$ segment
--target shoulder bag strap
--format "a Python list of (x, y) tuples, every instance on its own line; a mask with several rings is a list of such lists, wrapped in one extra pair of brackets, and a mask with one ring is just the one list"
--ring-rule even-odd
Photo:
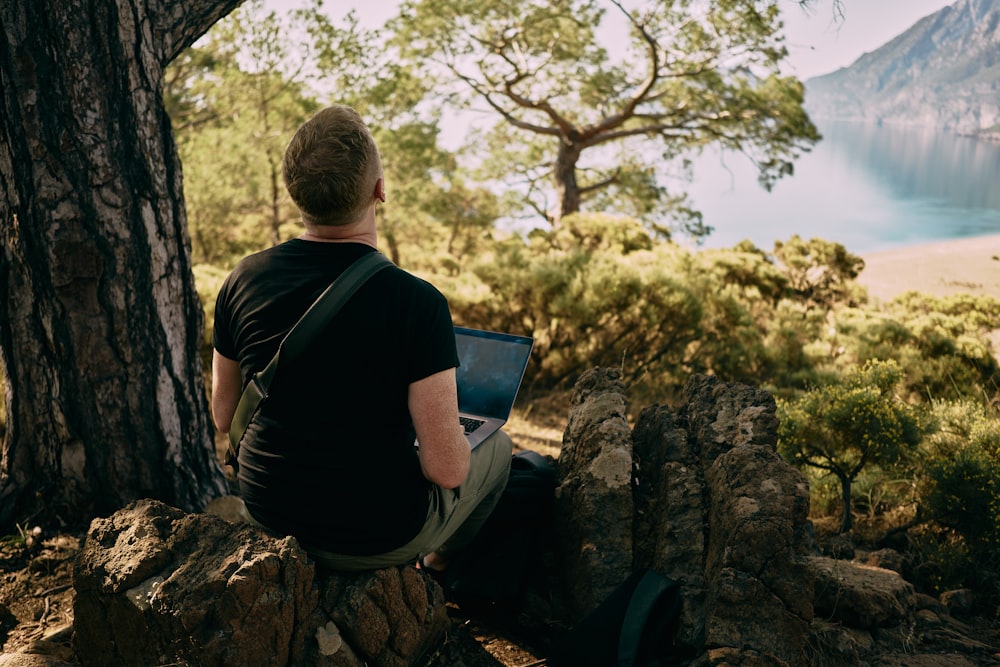
[(288, 364), (302, 355), (308, 344), (325, 326), (354, 292), (375, 273), (393, 264), (381, 251), (364, 255), (350, 266), (321, 294), (286, 335), (274, 356), (263, 370), (254, 374), (245, 388), (236, 409), (229, 433), (229, 442), (226, 463), (235, 467), (241, 439), (260, 403), (267, 395), (269, 386), (280, 364)]

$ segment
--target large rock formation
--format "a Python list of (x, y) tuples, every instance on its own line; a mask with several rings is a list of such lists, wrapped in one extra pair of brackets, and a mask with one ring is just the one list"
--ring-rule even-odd
[[(557, 554), (568, 611), (575, 620), (585, 615), (634, 568), (651, 568), (681, 583), (683, 606), (673, 640), (677, 665), (836, 666), (852, 665), (954, 665), (995, 664), (996, 652), (932, 598), (920, 597), (898, 572), (907, 568), (899, 554), (888, 550), (871, 554), (866, 562), (821, 557), (808, 517), (809, 490), (806, 478), (776, 454), (777, 422), (774, 398), (763, 390), (702, 375), (689, 378), (678, 406), (651, 406), (641, 411), (633, 430), (627, 426), (627, 397), (617, 370), (596, 368), (583, 375), (577, 384), (559, 462), (561, 481), (556, 506)], [(927, 638), (928, 650), (923, 652), (916, 637)], [(973, 663), (966, 656), (982, 656), (983, 662)]]
[(561, 573), (569, 607), (577, 618), (593, 609), (633, 571), (634, 506), (632, 484), (632, 435), (627, 422), (625, 390), (618, 374), (612, 371), (594, 370), (583, 375), (577, 382), (559, 459), (560, 483), (557, 494), (554, 526), (557, 532), (557, 549), (563, 555)]
[(768, 660), (773, 664), (806, 665), (808, 630), (812, 619), (813, 585), (804, 557), (808, 547), (809, 487), (801, 472), (784, 462), (775, 452), (777, 422), (773, 397), (760, 390), (699, 375), (687, 382), (680, 407), (652, 406), (641, 412), (633, 434), (626, 423), (626, 398), (617, 370), (595, 369), (580, 377), (560, 459), (561, 480), (556, 525), (564, 536), (558, 543), (572, 609), (579, 616), (589, 611), (635, 567), (650, 567), (683, 584), (683, 617), (676, 642), (686, 654), (707, 656), (711, 661)]

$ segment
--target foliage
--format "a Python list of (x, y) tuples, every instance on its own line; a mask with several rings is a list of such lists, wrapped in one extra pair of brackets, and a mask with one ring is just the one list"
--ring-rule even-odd
[[(556, 227), (563, 216), (583, 210), (584, 200), (591, 199), (605, 212), (638, 214), (650, 224), (667, 224), (671, 213), (685, 210), (682, 197), (668, 194), (665, 183), (675, 162), (711, 143), (745, 154), (754, 162), (765, 187), (792, 171), (791, 161), (820, 137), (803, 110), (803, 87), (797, 80), (780, 76), (779, 66), (787, 54), (781, 34), (778, 2), (771, 0), (660, 3), (649, 1), (631, 10), (612, 2), (610, 11), (595, 0), (513, 3), (500, 0), (410, 0), (403, 3), (399, 18), (390, 24), (401, 58), (426, 63), (425, 76), (439, 80), (442, 89), (470, 104), (484, 103), (497, 117), (496, 135), (483, 144), (498, 151), (482, 164), (493, 167), (492, 176), (503, 180), (514, 171), (526, 208), (546, 216)], [(624, 30), (603, 29), (612, 19), (624, 23)]]
[(787, 242), (775, 242), (775, 259), (784, 268), (788, 287), (798, 300), (816, 308), (829, 309), (841, 304), (856, 305), (862, 300), (862, 291), (853, 281), (857, 278), (864, 266), (864, 261), (859, 257), (848, 252), (842, 244), (815, 238), (805, 241), (794, 234)]
[(450, 296), (456, 320), (467, 325), (530, 333), (535, 339), (533, 382), (542, 387), (558, 387), (573, 381), (581, 371), (597, 364), (622, 368), (628, 380), (676, 385), (691, 362), (689, 352), (699, 337), (702, 307), (698, 295), (687, 279), (690, 255), (672, 244), (654, 244), (636, 220), (582, 214), (568, 217), (561, 229), (551, 232), (535, 231), (528, 239), (513, 234), (497, 242), (492, 250), (475, 258), (469, 267), (477, 279), (476, 288)]
[(857, 364), (871, 358), (892, 359), (898, 362), (903, 371), (903, 391), (912, 400), (926, 401), (941, 399), (988, 398), (996, 394), (1000, 385), (1000, 367), (988, 340), (988, 333), (1000, 318), (1000, 302), (993, 298), (964, 295), (940, 298), (910, 292), (896, 299), (883, 310), (867, 309), (845, 309), (835, 315), (836, 344), (841, 351), (837, 363), (841, 366)]
[(496, 195), (465, 183), (452, 154), (438, 146), (440, 109), (421, 105), (428, 84), (415, 75), (411, 67), (368, 45), (382, 41), (378, 31), (362, 30), (352, 12), (337, 26), (322, 12), (319, 0), (284, 17), (264, 12), (261, 0), (253, 0), (217, 24), (206, 38), (172, 64), (166, 94), (185, 168), (185, 190), (195, 259), (229, 267), (240, 257), (301, 233), (297, 214), (284, 189), (279, 170), (284, 150), (295, 129), (328, 99), (353, 106), (366, 119), (381, 149), (390, 204), (380, 209), (380, 233), (388, 254), (395, 262), (417, 272), (433, 272), (444, 266), (456, 267), (466, 254), (478, 252), (479, 241), (489, 235), (499, 215)]
[(168, 68), (165, 95), (185, 173), (185, 199), (195, 261), (231, 264), (240, 256), (287, 238), (285, 227), (297, 219), (281, 180), (281, 161), (286, 143), (295, 129), (318, 107), (308, 91), (305, 63), (310, 62), (309, 41), (293, 51), (288, 35), (301, 34), (309, 25), (324, 24), (318, 0), (311, 7), (283, 17), (274, 12), (264, 13), (262, 0), (251, 0), (218, 23), (205, 38), (179, 56)]
[(214, 321), (216, 298), (224, 280), (228, 273), (228, 270), (209, 264), (200, 264), (193, 267), (196, 289), (201, 300), (205, 316), (206, 327), (203, 336), (204, 345), (210, 349), (212, 344), (212, 329)]
[(844, 383), (815, 388), (794, 401), (778, 401), (780, 423), (778, 437), (778, 451), (789, 461), (828, 472), (840, 481), (842, 489), (842, 533), (850, 530), (852, 523), (852, 483), (868, 464), (894, 464), (910, 454), (922, 435), (919, 417), (913, 408), (896, 397), (894, 393), (902, 377), (901, 368), (893, 361), (871, 360), (845, 378)]
[[(931, 517), (937, 525), (953, 532), (950, 544), (960, 544), (962, 548), (951, 548), (951, 558), (965, 562), (965, 572), (991, 573), (992, 595), (1000, 598), (1000, 422), (996, 407), (976, 401), (964, 400), (955, 402), (934, 401), (933, 413), (937, 427), (925, 442), (925, 476), (921, 495)], [(959, 584), (972, 584), (970, 580)]]

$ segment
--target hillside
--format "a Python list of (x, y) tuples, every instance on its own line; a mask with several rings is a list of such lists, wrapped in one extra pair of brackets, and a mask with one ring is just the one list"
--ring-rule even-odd
[(906, 31), (875, 51), (863, 55), (848, 67), (806, 81), (806, 108), (814, 118), (861, 121), (934, 127), (964, 134), (977, 134), (1000, 139), (1000, 0), (959, 0), (952, 5), (922, 19)]

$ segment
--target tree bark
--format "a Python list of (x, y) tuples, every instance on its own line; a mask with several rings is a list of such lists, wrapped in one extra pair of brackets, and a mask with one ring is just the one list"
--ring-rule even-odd
[(182, 191), (181, 169), (161, 95), (163, 68), (241, 0), (14, 0), (0, 4), (0, 231), (4, 243), (0, 269), (0, 357), (6, 382), (7, 427), (0, 460), (0, 527), (43, 518), (75, 523), (112, 512), (136, 498), (152, 497), (191, 511), (225, 491), (225, 481), (217, 461), (200, 354), (204, 317), (193, 278)]
[(558, 200), (557, 208), (550, 213), (550, 222), (553, 229), (559, 228), (562, 217), (579, 212), (581, 203), (581, 195), (579, 185), (576, 178), (577, 166), (582, 153), (583, 147), (566, 137), (562, 137), (553, 174), (556, 193)]
[(853, 523), (852, 502), (852, 495), (851, 491), (852, 485), (852, 478), (838, 472), (837, 476), (841, 484), (842, 516), (841, 524), (839, 533), (843, 534), (851, 531)]

